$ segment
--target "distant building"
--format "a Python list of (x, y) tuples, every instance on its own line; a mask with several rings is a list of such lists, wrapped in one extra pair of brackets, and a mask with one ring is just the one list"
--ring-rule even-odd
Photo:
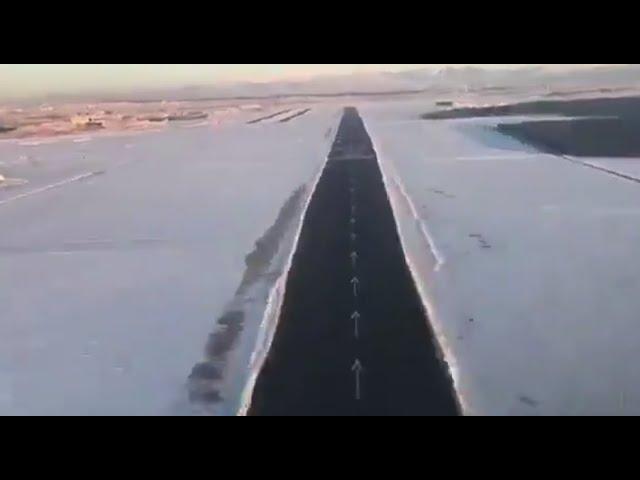
[(103, 124), (92, 116), (86, 115), (76, 115), (71, 118), (71, 122), (74, 126), (78, 127), (89, 128), (102, 128)]

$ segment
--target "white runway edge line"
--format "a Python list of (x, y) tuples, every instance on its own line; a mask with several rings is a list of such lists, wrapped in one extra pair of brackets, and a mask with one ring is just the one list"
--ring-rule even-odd
[[(395, 183), (402, 196), (404, 197), (414, 219), (419, 226), (421, 231), (429, 246), (429, 248), (436, 262), (434, 269), (435, 273), (439, 271), (441, 267), (445, 264), (446, 260), (445, 256), (439, 250), (425, 222), (420, 217), (417, 210), (402, 181), (397, 173), (393, 177)], [(380, 168), (383, 172), (383, 177), (385, 177), (385, 184), (387, 186), (385, 174), (381, 166)]]
[(325, 156), (324, 162), (313, 180), (311, 190), (307, 198), (299, 220), (295, 237), (283, 274), (278, 278), (270, 292), (266, 307), (260, 327), (255, 349), (250, 360), (250, 374), (241, 397), (241, 401), (236, 416), (246, 416), (251, 406), (251, 402), (255, 385), (271, 347), (280, 316), (286, 292), (286, 286), (304, 223), (306, 219), (308, 209), (320, 180), (327, 166), (330, 151), (334, 142), (339, 127), (335, 127), (333, 137), (329, 142), (329, 151)]
[(72, 177), (56, 183), (43, 187), (0, 201), (0, 205), (3, 205), (22, 199), (36, 195), (73, 183), (84, 180), (97, 175), (98, 173), (94, 172), (90, 172)]
[(315, 191), (326, 165), (326, 161), (314, 180), (311, 191), (307, 198), (302, 215), (299, 221), (293, 245), (286, 264), (283, 274), (278, 278), (270, 292), (265, 311), (260, 325), (256, 347), (250, 359), (250, 373), (245, 387), (241, 396), (241, 402), (236, 416), (246, 416), (251, 406), (251, 402), (255, 385), (271, 347), (280, 316), (281, 310), (286, 292), (286, 285), (296, 251), (308, 208)]
[[(428, 244), (430, 251), (434, 258), (435, 262), (434, 272), (437, 272), (446, 262), (446, 258), (438, 248), (433, 237), (430, 232), (426, 224), (420, 216), (400, 177), (390, 164), (383, 167), (382, 163), (380, 159), (381, 151), (376, 144), (372, 137), (372, 141), (378, 162), (383, 178), (388, 195), (394, 211), (394, 217), (396, 222), (396, 226), (399, 232), (398, 217), (390, 192), (388, 178), (391, 176), (398, 189), (410, 210), (415, 222), (417, 223), (424, 237)], [(387, 173), (387, 169), (395, 171)], [(403, 241), (403, 247), (405, 246)]]
[[(471, 411), (461, 392), (457, 363), (454, 355), (445, 335), (435, 307), (428, 294), (426, 285), (421, 281), (415, 264), (408, 254), (407, 243), (399, 220), (397, 199), (391, 192), (387, 168), (388, 162), (382, 162), (382, 152), (368, 127), (364, 116), (361, 117), (371, 139), (379, 167), (382, 173), (383, 181), (392, 209), (397, 232), (400, 238), (405, 260), (408, 266), (428, 317), (427, 325), (431, 330), (434, 336), (436, 347), (448, 366), (453, 383), (455, 398), (463, 415), (469, 415)], [(419, 223), (421, 232), (425, 237), (436, 263), (433, 272), (437, 272), (445, 262), (445, 258), (437, 248), (426, 226), (417, 213), (416, 208), (397, 175), (393, 178), (400, 193), (403, 197), (416, 221)]]

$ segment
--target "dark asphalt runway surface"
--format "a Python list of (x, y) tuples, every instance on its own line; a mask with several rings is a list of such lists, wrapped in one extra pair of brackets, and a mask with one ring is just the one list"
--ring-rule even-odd
[(283, 416), (332, 415), (435, 415), (458, 415), (451, 379), (445, 364), (439, 360), (426, 315), (406, 263), (382, 177), (370, 139), (356, 110), (348, 107), (343, 117), (328, 162), (309, 205), (289, 277), (281, 315), (271, 350), (256, 383), (249, 415)]

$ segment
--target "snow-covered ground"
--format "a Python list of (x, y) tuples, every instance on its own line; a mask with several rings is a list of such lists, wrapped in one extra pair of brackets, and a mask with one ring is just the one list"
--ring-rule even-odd
[[(243, 122), (219, 126), (204, 124), (194, 128), (171, 127), (164, 131), (131, 136), (98, 137), (77, 143), (70, 139), (31, 147), (8, 141), (0, 144), (0, 170), (7, 177), (26, 179), (29, 183), (0, 190), (0, 414), (172, 414), (193, 413), (186, 399), (187, 378), (193, 366), (202, 359), (207, 338), (234, 295), (245, 270), (245, 256), (253, 250), (255, 241), (272, 225), (286, 199), (298, 188), (306, 185), (305, 194), (323, 164), (340, 114), (337, 109), (321, 107), (291, 122), (248, 126)], [(233, 413), (239, 402), (238, 386), (249, 376), (249, 358), (258, 339), (267, 293), (277, 279), (267, 275), (257, 289), (263, 292), (254, 298), (229, 366), (235, 381), (225, 384), (223, 413)], [(293, 243), (294, 221), (274, 262), (284, 262)]]
[[(0, 142), (0, 227), (0, 414), (199, 414), (187, 400), (187, 376), (204, 357), (203, 349), (221, 314), (241, 308), (247, 314), (239, 337), (227, 358), (220, 390), (224, 400), (213, 413), (234, 414), (266, 346), (283, 286), (281, 275), (293, 247), (300, 217), (290, 224), (269, 269), (239, 298), (236, 291), (245, 271), (245, 257), (276, 219), (285, 201), (301, 186), (306, 200), (327, 154), (341, 111), (327, 104), (284, 124), (273, 120), (247, 125), (258, 113), (248, 111), (240, 121), (184, 124), (145, 134), (55, 139), (52, 143)], [(640, 184), (579, 164), (586, 163), (640, 178), (639, 159), (569, 159), (543, 154), (491, 129), (499, 119), (424, 121), (418, 115), (434, 108), (434, 99), (361, 103), (360, 109), (378, 152), (408, 257), (453, 373), (467, 414), (640, 414), (640, 371), (635, 366), (639, 355), (640, 267)], [(263, 323), (269, 293), (272, 301)]]
[[(467, 413), (504, 415), (519, 414), (640, 414), (640, 325), (638, 321), (640, 302), (640, 185), (562, 158), (540, 153), (488, 128), (496, 119), (440, 121), (419, 120), (418, 115), (432, 109), (432, 104), (415, 102), (380, 105), (366, 104), (360, 108), (379, 155), (410, 262), (455, 377), (456, 385)], [(637, 175), (639, 161), (601, 159), (596, 162)]]

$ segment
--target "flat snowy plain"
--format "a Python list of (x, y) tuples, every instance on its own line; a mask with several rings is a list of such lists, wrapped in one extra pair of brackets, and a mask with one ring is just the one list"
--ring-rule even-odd
[[(216, 329), (216, 321), (233, 299), (245, 271), (245, 256), (253, 250), (255, 243), (274, 222), (283, 204), (297, 188), (305, 186), (304, 195), (324, 163), (340, 113), (338, 108), (320, 106), (288, 123), (267, 122), (249, 125), (245, 122), (257, 113), (227, 124), (175, 124), (163, 131), (133, 135), (63, 138), (44, 143), (8, 141), (0, 143), (0, 169), (7, 178), (26, 179), (28, 183), (0, 190), (0, 414), (106, 415), (166, 415), (199, 413), (187, 400), (187, 379), (193, 366), (203, 358), (207, 337)], [(238, 407), (242, 385), (250, 373), (250, 356), (258, 339), (268, 292), (276, 280), (273, 275), (261, 279), (260, 294), (248, 299), (253, 317), (248, 317), (225, 367), (235, 378), (221, 387), (223, 400), (213, 413), (232, 414)], [(293, 219), (270, 274), (282, 270), (298, 219)]]
[[(627, 415), (640, 413), (640, 372), (638, 368), (640, 333), (640, 184), (579, 164), (592, 159), (568, 159), (538, 152), (490, 129), (495, 123), (517, 119), (420, 120), (419, 115), (433, 109), (433, 102), (362, 105), (361, 110), (382, 164), (408, 257), (451, 369), (466, 413), (478, 415), (572, 415), (595, 414)], [(638, 160), (597, 159), (592, 162), (626, 174), (638, 174)]]
[[(327, 153), (342, 111), (326, 104), (285, 124), (273, 120), (247, 125), (252, 116), (226, 124), (174, 125), (165, 131), (123, 136), (57, 139), (54, 143), (0, 142), (0, 172), (15, 184), (0, 191), (0, 414), (236, 414), (246, 385), (255, 373), (259, 353), (274, 325), (264, 315), (269, 294), (281, 281), (301, 217), (291, 221), (268, 273), (242, 301), (247, 317), (226, 362), (219, 388), (223, 401), (203, 411), (187, 400), (187, 378), (193, 366), (202, 360), (207, 339), (228, 307), (238, 308), (236, 291), (245, 270), (245, 257), (274, 222), (287, 199), (301, 186), (306, 201)], [(419, 115), (433, 109), (433, 99), (357, 103), (377, 150), (407, 256), (455, 381), (465, 412), (472, 415), (640, 414), (640, 369), (635, 368), (639, 356), (640, 266), (640, 184), (580, 164), (588, 163), (639, 178), (640, 170), (633, 159), (569, 159), (541, 153), (491, 129), (495, 123), (520, 119), (420, 120)]]

